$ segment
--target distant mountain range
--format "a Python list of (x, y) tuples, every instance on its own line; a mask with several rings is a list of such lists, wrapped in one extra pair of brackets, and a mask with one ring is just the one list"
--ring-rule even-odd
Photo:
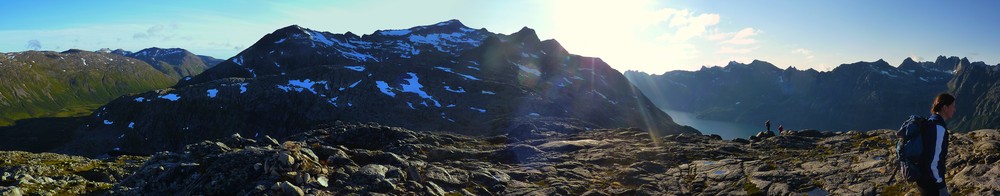
[(925, 116), (929, 115), (929, 108), (934, 96), (942, 92), (951, 92), (958, 97), (959, 108), (951, 128), (958, 131), (969, 131), (979, 129), (1000, 127), (998, 111), (1000, 85), (997, 81), (997, 67), (978, 62), (970, 62), (965, 58), (940, 56), (933, 62), (917, 62), (907, 57), (897, 68), (882, 60), (844, 64), (831, 71), (821, 72), (812, 69), (800, 70), (794, 68), (780, 69), (770, 63), (756, 60), (748, 64), (734, 62), (722, 67), (705, 67), (697, 71), (671, 71), (658, 76), (634, 71), (626, 71), (625, 76), (661, 108), (692, 113), (706, 119), (747, 123), (762, 123), (766, 120), (771, 120), (774, 128), (779, 124), (792, 129), (851, 130), (869, 130), (883, 128), (897, 129), (908, 115), (915, 114)]
[(657, 108), (637, 89), (633, 88), (622, 74), (599, 59), (570, 54), (555, 40), (539, 40), (533, 29), (526, 28), (509, 35), (492, 33), (484, 29), (471, 29), (455, 19), (439, 23), (398, 30), (380, 30), (368, 35), (338, 34), (316, 31), (294, 25), (279, 29), (267, 35), (237, 55), (192, 78), (183, 80), (173, 87), (119, 98), (96, 110), (88, 127), (79, 131), (79, 139), (62, 151), (77, 154), (94, 154), (116, 149), (129, 152), (150, 153), (165, 150), (177, 150), (187, 144), (239, 133), (254, 139), (267, 135), (283, 137), (336, 121), (372, 122), (422, 131), (442, 131), (476, 135), (508, 134), (512, 138), (534, 138), (544, 131), (575, 132), (596, 128), (637, 127), (657, 135), (680, 133), (700, 133), (692, 128), (675, 124), (668, 115)]
[(169, 49), (149, 48), (136, 53), (119, 50), (112, 51), (104, 49), (94, 52), (74, 49), (62, 52), (42, 51), (33, 51), (6, 53), (0, 53), (0, 142), (3, 149), (42, 151), (51, 147), (52, 140), (61, 140), (71, 137), (66, 132), (82, 125), (81, 121), (74, 117), (90, 115), (93, 110), (119, 96), (167, 87), (174, 84), (184, 76), (197, 74), (206, 69), (206, 64), (220, 60), (209, 57), (198, 57), (183, 49)]
[(209, 56), (196, 55), (186, 50), (178, 48), (161, 48), (153, 47), (134, 52), (127, 51), (120, 49), (114, 50), (102, 49), (101, 51), (139, 59), (151, 65), (156, 69), (174, 79), (181, 79), (185, 77), (192, 77), (210, 68), (223, 61)]

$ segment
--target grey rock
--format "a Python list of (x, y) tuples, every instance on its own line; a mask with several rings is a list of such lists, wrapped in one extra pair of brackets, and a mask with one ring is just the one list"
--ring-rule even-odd
[(295, 158), (286, 152), (282, 152), (276, 155), (276, 160), (281, 166), (288, 167), (292, 166), (295, 162)]
[(450, 171), (440, 167), (429, 167), (425, 172), (425, 177), (436, 182), (441, 183), (445, 185), (452, 186), (458, 186), (465, 183), (457, 177), (452, 175), (455, 170)]
[(305, 194), (302, 189), (286, 181), (282, 182), (281, 181), (281, 185), (282, 195), (299, 196), (303, 196)]
[(433, 182), (429, 181), (427, 182), (425, 182), (425, 186), (426, 192), (430, 194), (431, 195), (437, 195), (442, 196), (448, 194), (442, 188)]
[(561, 141), (554, 141), (548, 142), (538, 146), (538, 149), (545, 151), (574, 151), (586, 148), (594, 147), (606, 144), (606, 142), (590, 139), (583, 139), (585, 140)]
[(329, 179), (325, 176), (318, 176), (316, 180), (317, 185), (319, 185), (321, 187), (328, 187), (329, 185)]
[(0, 195), (5, 196), (21, 196), (26, 194), (18, 187), (8, 187), (0, 186)]
[(265, 144), (275, 146), (279, 146), (281, 145), (277, 140), (273, 138), (268, 135), (265, 135), (264, 138)]
[(533, 146), (524, 144), (518, 144), (510, 148), (509, 152), (512, 154), (514, 159), (519, 162), (523, 162), (530, 158), (542, 153), (543, 153), (543, 151)]
[(356, 165), (354, 161), (350, 158), (350, 156), (343, 151), (339, 149), (334, 149), (330, 148), (332, 149), (328, 152), (329, 156), (327, 159), (327, 163), (333, 165)]

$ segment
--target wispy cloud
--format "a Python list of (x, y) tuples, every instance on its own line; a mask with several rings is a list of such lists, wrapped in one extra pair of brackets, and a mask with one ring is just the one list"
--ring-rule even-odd
[(812, 59), (816, 56), (814, 56), (812, 51), (807, 49), (802, 48), (798, 48), (792, 51), (793, 54), (799, 54), (803, 55), (808, 59)]
[(741, 30), (735, 33), (730, 39), (723, 42), (721, 43), (729, 44), (744, 45), (757, 43), (757, 41), (753, 38), (752, 37), (760, 33), (760, 31), (749, 27)]

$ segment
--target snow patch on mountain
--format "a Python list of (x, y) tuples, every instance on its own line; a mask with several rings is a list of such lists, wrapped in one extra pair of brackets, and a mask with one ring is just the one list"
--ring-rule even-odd
[(518, 63), (514, 63), (520, 70), (531, 74), (536, 76), (540, 76), (541, 74), (541, 72), (537, 69), (529, 67), (526, 66)]
[(404, 29), (402, 30), (393, 30), (381, 31), (380, 30), (379, 35), (390, 36), (400, 36), (405, 35), (411, 33), (411, 31), (409, 30)]
[(461, 87), (458, 87), (458, 89), (453, 89), (449, 86), (444, 86), (445, 90), (452, 92), (459, 93), (463, 93), (467, 92)]
[(215, 98), (218, 92), (218, 90), (216, 89), (209, 89), (208, 88), (207, 93), (210, 98)]
[(232, 59), (231, 61), (236, 64), (242, 66), (244, 61), (242, 55), (238, 56)]
[(242, 94), (246, 92), (247, 90), (246, 85), (248, 84), (246, 83), (240, 83), (240, 94)]
[(283, 90), (286, 92), (290, 92), (288, 91), (294, 90), (297, 92), (302, 92), (303, 90), (307, 90), (313, 93), (314, 94), (318, 94), (313, 86), (317, 84), (327, 84), (327, 81), (311, 81), (310, 79), (307, 79), (303, 80), (289, 80), (288, 84), (286, 85), (277, 85), (278, 88)]
[(418, 82), (419, 78), (415, 73), (410, 72), (406, 73), (411, 77), (405, 80), (407, 84), (401, 84), (402, 88), (402, 92), (407, 92), (414, 93), (418, 95), (423, 98), (433, 101), (436, 107), (441, 107), (440, 103), (420, 88), (424, 87)]
[(176, 101), (180, 99), (181, 97), (179, 95), (171, 93), (172, 94), (168, 94), (159, 96), (159, 98), (164, 99), (166, 99), (172, 101)]
[(376, 85), (379, 90), (383, 93), (390, 96), (391, 97), (395, 97), (396, 95), (389, 86), (388, 83), (387, 83), (383, 81), (376, 81)]
[(465, 79), (474, 80), (479, 80), (479, 79), (473, 76), (463, 74), (459, 73), (457, 73), (453, 71), (449, 68), (447, 68), (438, 66), (434, 68), (437, 69), (438, 69), (443, 71), (461, 76), (465, 78)]
[(344, 66), (345, 68), (360, 72), (363, 72), (365, 69), (365, 67), (363, 66)]

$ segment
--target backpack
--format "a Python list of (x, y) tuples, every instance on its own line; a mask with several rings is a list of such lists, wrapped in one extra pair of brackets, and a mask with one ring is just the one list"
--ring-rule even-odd
[(916, 115), (911, 115), (902, 125), (896, 134), (898, 139), (896, 151), (900, 167), (901, 176), (908, 181), (916, 181), (922, 176), (920, 168), (916, 165), (923, 153), (924, 146), (923, 141), (923, 134), (934, 128), (934, 123), (923, 117)]

